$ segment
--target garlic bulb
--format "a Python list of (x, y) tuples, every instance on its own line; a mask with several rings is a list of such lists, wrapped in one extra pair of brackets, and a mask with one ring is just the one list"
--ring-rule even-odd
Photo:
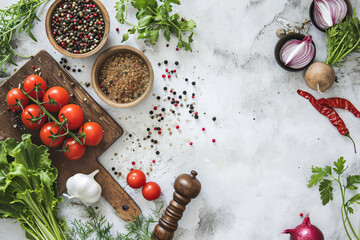
[(95, 181), (94, 176), (100, 171), (98, 170), (97, 170), (92, 173), (88, 175), (80, 173), (76, 174), (68, 179), (66, 183), (67, 191), (70, 196), (73, 197), (79, 198), (85, 205), (90, 205), (98, 201), (100, 198), (102, 190), (100, 185)]

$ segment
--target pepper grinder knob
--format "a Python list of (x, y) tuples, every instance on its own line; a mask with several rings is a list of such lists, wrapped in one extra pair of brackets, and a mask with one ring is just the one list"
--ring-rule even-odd
[(173, 195), (173, 200), (171, 200), (169, 206), (167, 207), (163, 216), (159, 221), (159, 222), (154, 229), (153, 240), (169, 240), (173, 239), (174, 233), (178, 226), (178, 221), (181, 219), (186, 208), (186, 205), (190, 203), (190, 201), (198, 196), (201, 190), (201, 185), (200, 181), (196, 177), (198, 172), (192, 170), (190, 174), (183, 174), (177, 177), (174, 183), (174, 187), (175, 191)]

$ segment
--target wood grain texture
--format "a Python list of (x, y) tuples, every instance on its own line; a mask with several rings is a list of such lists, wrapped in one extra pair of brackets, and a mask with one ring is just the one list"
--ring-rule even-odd
[(73, 95), (70, 99), (70, 103), (77, 104), (83, 109), (85, 117), (85, 121), (91, 120), (99, 123), (102, 127), (104, 131), (104, 136), (102, 141), (97, 147), (87, 147), (87, 150), (83, 158), (77, 161), (71, 161), (66, 159), (63, 154), (55, 149), (50, 149), (50, 158), (59, 171), (58, 181), (59, 193), (63, 193), (66, 188), (66, 183), (67, 179), (77, 173), (83, 173), (88, 174), (97, 169), (101, 170), (95, 177), (103, 189), (102, 195), (114, 208), (119, 214), (122, 219), (129, 221), (138, 216), (141, 212), (140, 208), (115, 180), (101, 165), (96, 159), (107, 149), (123, 134), (123, 130), (77, 82), (74, 78), (61, 67), (46, 51), (42, 50), (30, 60), (7, 80), (0, 86), (0, 140), (5, 140), (8, 136), (20, 141), (23, 133), (31, 133), (33, 142), (38, 145), (42, 144), (38, 130), (29, 130), (25, 128), (20, 118), (20, 113), (12, 113), (12, 111), (7, 111), (6, 97), (7, 93), (11, 88), (18, 87), (19, 83), (24, 80), (25, 76), (34, 74), (33, 66), (41, 69), (41, 75), (47, 83), (49, 88), (55, 86), (61, 86), (68, 90)]

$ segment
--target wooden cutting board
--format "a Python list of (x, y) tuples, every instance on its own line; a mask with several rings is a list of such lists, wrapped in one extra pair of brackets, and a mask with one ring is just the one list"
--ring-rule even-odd
[(0, 87), (0, 140), (5, 140), (8, 136), (20, 141), (23, 133), (31, 133), (33, 142), (38, 145), (42, 144), (39, 134), (39, 130), (30, 130), (26, 129), (21, 120), (19, 112), (15, 113), (11, 111), (7, 111), (6, 97), (9, 90), (17, 86), (24, 80), (26, 75), (36, 74), (32, 66), (41, 69), (41, 75), (47, 83), (49, 88), (55, 86), (61, 86), (68, 90), (69, 93), (74, 95), (70, 99), (70, 103), (77, 104), (83, 109), (86, 121), (90, 120), (98, 123), (102, 126), (104, 133), (102, 142), (97, 147), (87, 147), (86, 152), (83, 158), (77, 161), (73, 161), (67, 160), (62, 152), (59, 152), (54, 149), (50, 149), (50, 158), (59, 171), (58, 181), (59, 193), (65, 192), (67, 179), (77, 173), (83, 173), (88, 174), (99, 168), (99, 172), (95, 178), (102, 188), (102, 195), (113, 207), (119, 214), (122, 219), (129, 221), (138, 216), (141, 212), (139, 207), (125, 191), (96, 159), (107, 149), (123, 134), (123, 130), (77, 82), (71, 75), (67, 72), (44, 50), (42, 50), (30, 60), (7, 80)]

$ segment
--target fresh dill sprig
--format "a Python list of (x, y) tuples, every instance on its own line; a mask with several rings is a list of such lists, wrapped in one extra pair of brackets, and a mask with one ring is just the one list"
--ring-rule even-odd
[(67, 236), (69, 240), (131, 240), (151, 240), (152, 236), (152, 224), (157, 223), (161, 216), (161, 210), (163, 209), (163, 205), (158, 209), (153, 211), (152, 215), (145, 216), (141, 215), (133, 220), (135, 221), (127, 223), (126, 228), (128, 232), (126, 233), (118, 233), (115, 237), (110, 232), (113, 226), (113, 225), (106, 220), (104, 216), (100, 215), (94, 211), (91, 207), (86, 208), (89, 215), (89, 220), (85, 223), (79, 220), (74, 220), (72, 223), (72, 227), (69, 234)]
[(38, 42), (31, 31), (32, 26), (34, 19), (40, 20), (36, 15), (36, 10), (44, 3), (49, 0), (19, 0), (18, 2), (10, 6), (5, 9), (0, 9), (0, 73), (0, 77), (6, 76), (5, 75), (6, 68), (5, 65), (6, 62), (17, 66), (17, 64), (13, 61), (12, 57), (15, 55), (25, 58), (31, 57), (22, 55), (16, 52), (12, 46), (11, 42), (18, 29), (19, 34), (25, 30), (31, 38), (36, 42)]

